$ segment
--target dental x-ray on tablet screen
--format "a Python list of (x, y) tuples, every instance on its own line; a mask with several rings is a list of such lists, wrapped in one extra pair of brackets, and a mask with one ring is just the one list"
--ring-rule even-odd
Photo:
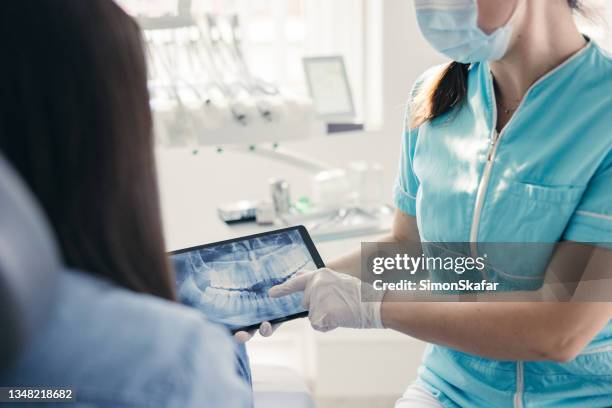
[(178, 296), (182, 303), (198, 308), (211, 320), (224, 324), (233, 332), (257, 328), (262, 321), (278, 323), (307, 315), (307, 311), (302, 307), (302, 292), (275, 299), (268, 297), (267, 293), (268, 289), (285, 281), (301, 270), (314, 270), (325, 266), (304, 226), (299, 226), (256, 235), (175, 251), (170, 254), (170, 258), (175, 267)]

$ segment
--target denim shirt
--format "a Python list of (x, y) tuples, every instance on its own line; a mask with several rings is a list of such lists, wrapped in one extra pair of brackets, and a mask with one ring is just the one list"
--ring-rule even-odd
[(58, 302), (46, 324), (26, 347), (9, 370), (0, 374), (0, 386), (41, 387), (73, 387), (77, 403), (65, 403), (66, 407), (163, 407), (167, 408), (212, 407), (252, 407), (250, 390), (245, 380), (238, 375), (236, 368), (236, 346), (227, 330), (208, 321), (198, 312), (187, 307), (148, 295), (134, 293), (93, 277), (75, 272), (64, 272), (61, 277)]

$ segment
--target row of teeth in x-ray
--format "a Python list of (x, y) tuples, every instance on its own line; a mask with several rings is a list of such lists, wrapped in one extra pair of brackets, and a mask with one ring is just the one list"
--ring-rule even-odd
[(216, 316), (227, 321), (234, 318), (237, 323), (254, 322), (282, 316), (292, 312), (300, 308), (301, 296), (290, 296), (278, 298), (270, 298), (263, 294), (245, 291), (229, 291), (210, 287), (202, 293), (201, 302), (202, 302), (201, 309), (212, 316)]
[(272, 252), (276, 252), (279, 248), (291, 246), (295, 245), (304, 246), (303, 240), (297, 231), (291, 231), (287, 233), (277, 234), (240, 241), (223, 244), (198, 250), (197, 253), (198, 257), (194, 260), (194, 266), (198, 267), (206, 263), (213, 261), (237, 261), (246, 260), (250, 261), (261, 257)]
[(212, 287), (229, 290), (244, 290), (257, 291), (283, 282), (298, 271), (304, 269), (311, 261), (304, 248), (297, 245), (290, 245), (266, 254), (253, 261), (216, 261), (204, 263), (199, 272), (205, 273)]

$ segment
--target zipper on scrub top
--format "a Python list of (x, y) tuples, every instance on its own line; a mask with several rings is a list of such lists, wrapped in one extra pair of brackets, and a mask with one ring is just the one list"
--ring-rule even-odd
[(496, 129), (492, 134), (491, 138), (490, 145), (487, 157), (487, 162), (492, 162), (497, 146), (497, 143), (499, 139), (499, 134)]
[[(484, 198), (488, 189), (489, 182), (499, 141), (501, 136), (494, 126), (494, 129), (490, 137), (490, 142), (487, 154), (487, 159), (481, 180), (478, 187), (470, 234), (470, 242), (471, 256), (475, 258), (478, 257), (478, 245), (477, 243), (480, 220), (482, 209), (484, 205)], [(489, 279), (489, 275), (486, 269), (483, 273), (483, 279)]]
[(494, 162), (501, 135), (496, 129), (491, 133), (489, 148), (487, 154), (487, 159), (481, 180), (478, 187), (474, 212), (470, 235), (470, 241), (472, 244), (472, 255), (477, 257), (476, 245), (481, 214), (484, 203), (484, 199), (487, 191)]
[(524, 386), (524, 364), (522, 361), (518, 361), (516, 367), (516, 388), (513, 401), (513, 408), (524, 408), (523, 400)]

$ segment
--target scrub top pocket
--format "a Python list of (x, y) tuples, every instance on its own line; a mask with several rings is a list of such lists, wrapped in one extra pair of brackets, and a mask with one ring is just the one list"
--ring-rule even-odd
[(511, 180), (508, 183), (508, 192), (513, 195), (528, 201), (532, 202), (536, 205), (543, 207), (548, 206), (569, 206), (575, 208), (585, 188), (584, 186), (549, 186), (522, 182)]
[(562, 235), (568, 222), (579, 203), (584, 190), (583, 186), (548, 186), (505, 179), (501, 179), (497, 184), (496, 188), (491, 191), (484, 208), (483, 215), (485, 228), (481, 229), (480, 239), (487, 242), (557, 242)]
[[(489, 279), (501, 283), (500, 290), (537, 290), (542, 284), (546, 266), (554, 250), (554, 245), (562, 234), (581, 198), (584, 187), (572, 186), (549, 186), (506, 179), (501, 179), (491, 192), (485, 204), (483, 216), (485, 236), (481, 236), (484, 242), (520, 243), (519, 248), (508, 245), (480, 244), (480, 250), (486, 250), (491, 269), (489, 269)], [(543, 246), (542, 243), (551, 243)]]

